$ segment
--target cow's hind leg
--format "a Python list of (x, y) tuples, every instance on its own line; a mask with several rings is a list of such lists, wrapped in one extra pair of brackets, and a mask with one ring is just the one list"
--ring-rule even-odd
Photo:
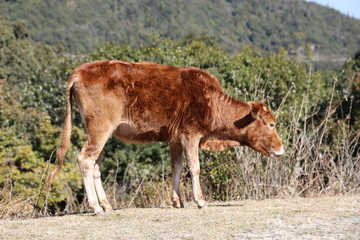
[(109, 134), (92, 134), (90, 133), (87, 140), (80, 153), (78, 157), (78, 163), (82, 173), (85, 189), (88, 199), (89, 204), (95, 214), (103, 214), (103, 209), (99, 203), (97, 189), (99, 192), (103, 201), (103, 197), (105, 194), (102, 187), (100, 177), (99, 166), (97, 162), (101, 154), (103, 148), (108, 138)]
[(100, 170), (101, 162), (103, 158), (103, 149), (102, 151), (100, 154), (100, 155), (96, 161), (94, 168), (94, 173), (93, 178), (94, 176), (94, 182), (95, 188), (99, 202), (100, 206), (106, 211), (104, 212), (109, 212), (113, 211), (113, 210), (107, 199), (102, 183), (101, 178), (101, 174)]
[(180, 179), (183, 166), (182, 157), (183, 153), (183, 149), (181, 145), (181, 144), (174, 143), (170, 143), (171, 164), (172, 168), (173, 186), (172, 199), (174, 208), (182, 208), (184, 207), (183, 202), (181, 198), (180, 189), (179, 184), (180, 186)]

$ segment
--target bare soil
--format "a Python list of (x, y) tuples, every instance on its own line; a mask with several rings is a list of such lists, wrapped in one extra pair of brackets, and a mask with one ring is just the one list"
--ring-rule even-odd
[(145, 239), (272, 239), (360, 239), (360, 196), (337, 196), (335, 197), (310, 198), (276, 199), (257, 201), (216, 202), (210, 203), (208, 209), (197, 209), (194, 203), (190, 202), (186, 204), (184, 209), (175, 209), (171, 207), (155, 208), (135, 208), (119, 209), (110, 214), (102, 216), (92, 216), (92, 214), (74, 214), (62, 216), (21, 220), (0, 220), (0, 239)]

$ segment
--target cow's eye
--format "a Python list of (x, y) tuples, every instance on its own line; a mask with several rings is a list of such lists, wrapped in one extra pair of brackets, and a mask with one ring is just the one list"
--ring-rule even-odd
[(275, 123), (269, 123), (269, 125), (272, 129), (275, 125)]

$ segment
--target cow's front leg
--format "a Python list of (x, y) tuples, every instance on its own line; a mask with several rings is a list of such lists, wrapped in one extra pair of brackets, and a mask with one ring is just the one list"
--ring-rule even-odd
[(198, 149), (200, 137), (190, 137), (188, 136), (183, 139), (182, 144), (189, 167), (189, 170), (191, 174), (193, 188), (193, 192), (194, 200), (199, 208), (202, 208), (206, 206), (206, 203), (203, 197), (199, 178), (200, 172), (199, 153)]
[(173, 189), (172, 196), (173, 206), (176, 208), (183, 208), (184, 206), (183, 202), (181, 198), (180, 189), (179, 184), (180, 186), (180, 179), (183, 166), (182, 157), (183, 153), (183, 149), (181, 145), (182, 144), (174, 143), (170, 143), (171, 164), (172, 168), (173, 185)]

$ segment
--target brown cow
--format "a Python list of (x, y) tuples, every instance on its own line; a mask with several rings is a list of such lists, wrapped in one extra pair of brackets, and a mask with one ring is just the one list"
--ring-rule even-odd
[(179, 183), (182, 166), (182, 154), (187, 159), (192, 179), (194, 199), (200, 209), (206, 205), (200, 188), (199, 177), (200, 169), (198, 155), (199, 146), (205, 149), (221, 150), (230, 146), (242, 145), (250, 147), (268, 156), (284, 154), (283, 145), (276, 131), (274, 116), (266, 105), (260, 102), (244, 102), (231, 98), (223, 92), (218, 81), (212, 76), (200, 69), (191, 67), (187, 68), (159, 65), (152, 63), (132, 63), (115, 60), (104, 60), (84, 64), (76, 68), (70, 76), (66, 92), (66, 115), (62, 140), (57, 152), (58, 167), (50, 174), (49, 183), (61, 168), (69, 144), (72, 125), (72, 96), (74, 96), (88, 134), (87, 139), (78, 157), (78, 161), (83, 177), (84, 183), (90, 207), (97, 214), (113, 210), (106, 197), (100, 178), (100, 166), (103, 148), (109, 137), (114, 136), (120, 140), (131, 142), (169, 142), (173, 177), (173, 192), (172, 196), (173, 206), (178, 208), (184, 206), (180, 197)]

